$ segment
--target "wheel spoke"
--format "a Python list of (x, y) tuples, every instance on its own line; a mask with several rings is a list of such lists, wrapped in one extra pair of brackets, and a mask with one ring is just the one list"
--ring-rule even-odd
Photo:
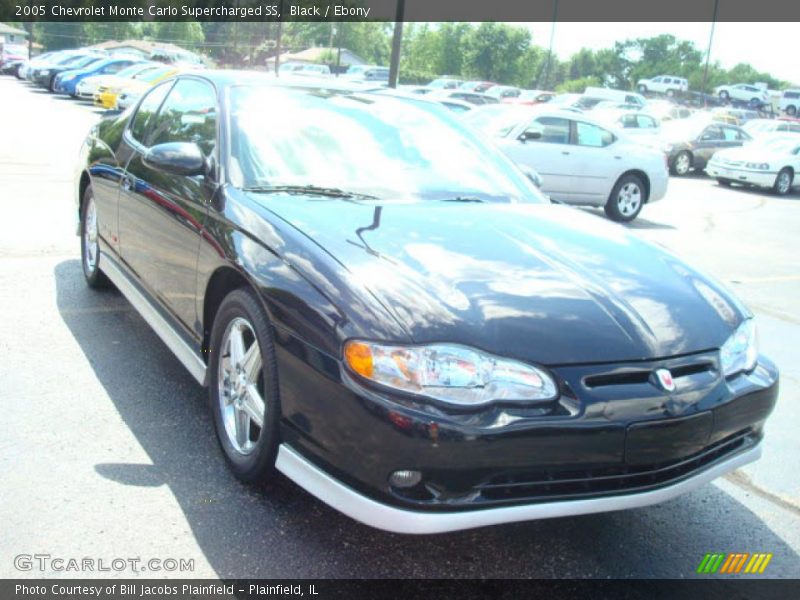
[(262, 361), (258, 344), (255, 340), (250, 348), (245, 353), (241, 361), (241, 365), (249, 383), (253, 384), (257, 383), (259, 374), (261, 370)]
[(229, 339), (230, 347), (230, 358), (231, 362), (234, 367), (240, 363), (245, 354), (244, 341), (241, 328), (236, 324), (231, 330)]
[(265, 404), (255, 385), (249, 384), (246, 388), (244, 394), (242, 408), (247, 414), (250, 419), (254, 423), (260, 428), (262, 427), (265, 413)]
[(250, 417), (246, 411), (241, 409), (235, 408), (234, 411), (234, 420), (236, 440), (241, 449), (245, 449), (249, 442), (250, 422)]

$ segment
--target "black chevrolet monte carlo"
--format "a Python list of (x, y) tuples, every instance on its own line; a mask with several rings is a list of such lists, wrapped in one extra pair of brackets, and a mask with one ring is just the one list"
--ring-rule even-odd
[(670, 254), (591, 214), (550, 203), (513, 164), (436, 103), (349, 89), (332, 81), (288, 84), (254, 74), (207, 72), (183, 75), (155, 86), (129, 111), (107, 117), (92, 129), (81, 150), (77, 192), (83, 271), (91, 288), (113, 284), (125, 295), (201, 385), (207, 386), (218, 441), (234, 473), (244, 481), (265, 480), (281, 472), (334, 508), (373, 527), (405, 533), (434, 533), (509, 522), (645, 506), (677, 496), (760, 457), (763, 426), (778, 397), (778, 371), (757, 349), (753, 316), (727, 290)]

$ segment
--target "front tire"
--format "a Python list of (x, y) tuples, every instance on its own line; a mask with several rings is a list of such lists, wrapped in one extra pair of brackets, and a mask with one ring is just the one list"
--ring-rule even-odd
[(100, 289), (110, 287), (110, 282), (100, 268), (99, 225), (95, 203), (91, 186), (88, 186), (83, 195), (80, 226), (81, 240), (81, 259), (84, 276), (88, 286), (94, 289)]
[(797, 113), (797, 109), (795, 106), (791, 105), (786, 108), (786, 112), (788, 116), (793, 116)]
[(717, 178), (717, 181), (720, 186), (729, 187), (732, 185), (732, 181), (728, 179), (721, 178)]
[(280, 417), (280, 408), (276, 361), (271, 327), (266, 314), (253, 293), (246, 289), (238, 289), (229, 293), (223, 301), (214, 320), (211, 337), (209, 371), (210, 375), (209, 400), (218, 440), (229, 466), (237, 478), (248, 483), (267, 480), (275, 475), (275, 462), (279, 440), (278, 426)]
[(691, 169), (692, 163), (692, 155), (687, 151), (682, 151), (678, 153), (673, 161), (671, 170), (673, 174), (680, 176), (684, 176), (688, 174)]
[(729, 93), (724, 90), (719, 92), (719, 98), (724, 102), (725, 102), (730, 99), (729, 98)]
[(781, 196), (788, 194), (790, 192), (793, 182), (793, 172), (788, 168), (784, 168), (777, 174), (773, 189), (774, 193)]
[(605, 206), (605, 213), (611, 219), (618, 222), (629, 222), (636, 218), (641, 210), (646, 198), (645, 186), (639, 177), (631, 174), (622, 176), (613, 189), (609, 198)]
[(648, 88), (644, 85), (639, 85), (638, 88), (638, 92), (642, 94), (646, 94), (648, 90)]

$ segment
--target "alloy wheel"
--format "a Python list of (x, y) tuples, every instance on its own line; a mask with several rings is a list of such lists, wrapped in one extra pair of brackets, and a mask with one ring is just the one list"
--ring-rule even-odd
[(91, 275), (95, 270), (97, 266), (98, 244), (98, 229), (96, 207), (93, 199), (89, 198), (85, 212), (83, 237), (84, 235), (84, 264), (88, 274)]
[(677, 174), (681, 175), (685, 175), (689, 171), (690, 167), (690, 159), (687, 153), (682, 153), (678, 155), (675, 161), (675, 170)]
[(782, 195), (787, 194), (791, 186), (791, 181), (792, 179), (788, 171), (782, 171), (778, 176), (776, 186), (778, 193)]
[(617, 198), (617, 204), (620, 212), (623, 216), (628, 217), (636, 213), (641, 205), (642, 198), (641, 189), (637, 184), (629, 181), (624, 184), (620, 189)]
[(262, 356), (253, 326), (245, 318), (237, 317), (228, 324), (222, 339), (222, 351), (218, 367), (218, 396), (225, 432), (232, 447), (239, 453), (245, 455), (252, 453), (256, 449), (265, 419), (266, 404), (264, 400), (264, 384)]

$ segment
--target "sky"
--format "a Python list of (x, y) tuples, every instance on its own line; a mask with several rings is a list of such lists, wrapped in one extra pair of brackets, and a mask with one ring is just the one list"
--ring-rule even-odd
[[(711, 61), (719, 61), (723, 68), (730, 68), (741, 62), (749, 62), (754, 68), (771, 73), (774, 77), (800, 84), (800, 52), (797, 45), (797, 39), (800, 29), (797, 23), (749, 23), (717, 22), (712, 46)], [(654, 23), (638, 22), (604, 23), (561, 22), (556, 24), (554, 52), (560, 59), (566, 59), (584, 47), (594, 50), (612, 47), (615, 41), (641, 37), (650, 37), (665, 33), (669, 33), (680, 39), (692, 41), (704, 53), (708, 46), (711, 22)], [(524, 23), (531, 30), (535, 44), (548, 48), (552, 23)]]

